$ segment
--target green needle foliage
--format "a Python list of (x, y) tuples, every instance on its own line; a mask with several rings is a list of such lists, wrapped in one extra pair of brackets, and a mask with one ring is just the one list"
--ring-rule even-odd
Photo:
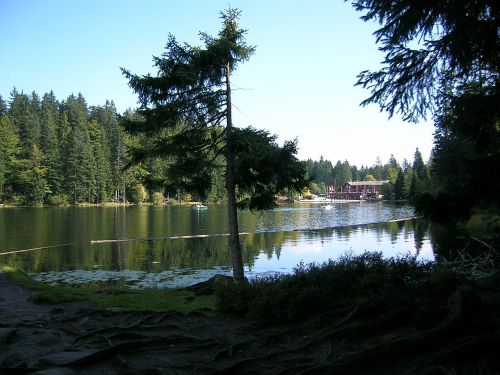
[(235, 129), (234, 135), (235, 167), (236, 172), (235, 181), (240, 198), (237, 203), (239, 208), (254, 210), (270, 209), (276, 207), (275, 196), (277, 192), (302, 190), (307, 182), (304, 178), (305, 174), (305, 163), (299, 162), (295, 156), (297, 152), (297, 140), (288, 141), (281, 147), (277, 145), (275, 136), (264, 130), (259, 130), (249, 127), (242, 129)]
[(222, 29), (216, 38), (204, 33), (199, 33), (204, 47), (178, 43), (174, 36), (170, 35), (163, 56), (153, 58), (158, 72), (156, 76), (149, 75), (139, 76), (122, 69), (132, 89), (138, 94), (141, 107), (138, 111), (139, 119), (125, 121), (125, 128), (130, 134), (142, 134), (148, 141), (130, 149), (132, 166), (152, 158), (162, 158), (169, 161), (165, 176), (164, 186), (173, 185), (198, 192), (202, 197), (211, 187), (212, 170), (219, 164), (220, 154), (225, 156), (230, 239), (234, 279), (239, 282), (244, 281), (243, 264), (238, 236), (237, 203), (236, 191), (241, 193), (240, 207), (255, 209), (267, 209), (274, 204), (274, 195), (287, 188), (299, 189), (306, 186), (305, 165), (295, 158), (296, 142), (287, 142), (282, 149), (275, 142), (275, 137), (264, 131), (258, 131), (252, 128), (241, 130), (233, 128), (231, 108), (231, 74), (240, 63), (247, 61), (256, 49), (246, 44), (244, 30), (240, 29), (237, 22), (240, 12), (231, 8), (221, 13)]
[(305, 178), (305, 165), (296, 159), (296, 141), (287, 142), (282, 149), (275, 142), (275, 137), (264, 131), (259, 131), (252, 128), (241, 129), (233, 128), (231, 106), (231, 74), (239, 64), (247, 61), (256, 49), (246, 44), (245, 37), (246, 30), (240, 29), (237, 22), (240, 12), (231, 8), (221, 13), (222, 29), (216, 38), (201, 32), (202, 47), (178, 43), (174, 36), (169, 37), (162, 57), (154, 57), (154, 63), (158, 71), (156, 76), (149, 75), (137, 76), (122, 68), (131, 88), (138, 94), (141, 105), (138, 111), (139, 118), (125, 120), (125, 128), (129, 133), (142, 135), (146, 141), (130, 148), (131, 159), (129, 166), (143, 163), (152, 158), (161, 158), (169, 161), (165, 174), (164, 186), (174, 185), (190, 191), (196, 191), (203, 197), (210, 188), (214, 170), (219, 164), (220, 155), (224, 155), (229, 216), (230, 240), (234, 278), (241, 283), (244, 279), (236, 210), (237, 206), (259, 210), (274, 206), (274, 195), (285, 189), (300, 189), (308, 184)]
[(355, 9), (364, 13), (362, 19), (366, 21), (378, 21), (381, 26), (375, 33), (380, 50), (386, 54), (380, 71), (364, 71), (359, 74), (357, 84), (369, 89), (372, 94), (361, 105), (376, 103), (392, 117), (396, 112), (406, 120), (415, 122), (431, 114), (436, 122), (435, 144), (431, 173), (432, 183), (428, 184), (427, 189), (412, 197), (419, 211), (439, 221), (467, 219), (473, 209), (486, 207), (494, 212), (500, 205), (499, 196), (495, 193), (500, 187), (500, 179), (488, 177), (500, 161), (500, 104), (499, 83), (500, 7), (498, 1), (488, 0), (471, 1), (467, 0), (452, 1), (370, 0), (358, 0), (353, 2)]

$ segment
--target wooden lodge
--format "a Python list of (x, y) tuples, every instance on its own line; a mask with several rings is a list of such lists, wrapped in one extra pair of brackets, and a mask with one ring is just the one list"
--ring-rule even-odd
[(384, 180), (380, 181), (351, 181), (339, 186), (332, 185), (328, 186), (328, 192), (326, 198), (334, 200), (380, 200), (384, 197), (380, 192), (382, 186), (391, 182), (388, 180)]

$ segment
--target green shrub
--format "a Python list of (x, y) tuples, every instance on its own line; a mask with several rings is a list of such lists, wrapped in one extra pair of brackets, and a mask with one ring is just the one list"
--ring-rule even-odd
[(331, 260), (322, 264), (298, 265), (292, 275), (278, 275), (254, 280), (244, 285), (231, 284), (216, 291), (218, 311), (270, 323), (291, 322), (314, 316), (356, 301), (365, 301), (371, 304), (384, 306), (414, 304), (414, 297), (427, 293), (434, 294), (443, 291), (443, 295), (457, 285), (459, 278), (450, 271), (446, 271), (429, 262), (421, 262), (410, 256), (399, 258), (384, 259), (381, 253), (365, 253), (358, 256), (346, 255), (335, 261)]
[[(131, 199), (133, 203), (140, 204), (145, 202), (148, 198), (148, 194), (146, 189), (143, 184), (138, 184), (133, 187), (131, 194)], [(163, 195), (162, 198), (163, 200)]]
[(49, 202), (51, 205), (60, 206), (67, 206), (69, 203), (69, 199), (67, 195), (63, 194), (57, 194), (59, 195), (54, 195), (49, 198)]
[(154, 192), (152, 196), (152, 201), (154, 205), (163, 205), (164, 201), (164, 197), (162, 193), (160, 192)]

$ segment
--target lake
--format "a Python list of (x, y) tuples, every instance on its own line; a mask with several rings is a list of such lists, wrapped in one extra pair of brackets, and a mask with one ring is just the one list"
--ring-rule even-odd
[[(138, 288), (151, 287), (180, 287), (204, 280), (216, 273), (231, 274), (230, 257), (228, 248), (227, 207), (223, 205), (210, 205), (207, 211), (196, 211), (187, 206), (80, 207), (22, 208), (0, 208), (0, 263), (22, 268), (39, 280), (50, 283), (100, 285), (104, 283)], [(317, 204), (285, 204), (274, 210), (257, 213), (242, 211), (238, 213), (245, 270), (248, 277), (266, 276), (272, 273), (289, 273), (300, 263), (322, 262), (348, 254), (358, 254), (367, 251), (380, 251), (387, 257), (411, 254), (423, 259), (434, 260), (433, 245), (426, 225), (417, 220), (403, 220), (414, 216), (413, 208), (406, 205), (395, 205), (377, 202), (335, 204), (331, 210), (326, 210)]]

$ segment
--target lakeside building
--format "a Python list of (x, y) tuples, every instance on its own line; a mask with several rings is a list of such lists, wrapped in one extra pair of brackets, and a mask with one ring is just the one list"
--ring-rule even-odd
[(383, 199), (383, 195), (381, 193), (381, 187), (392, 182), (389, 180), (378, 180), (373, 181), (350, 181), (338, 187), (334, 185), (328, 186), (328, 192), (326, 196), (327, 199), (363, 200), (379, 200)]

